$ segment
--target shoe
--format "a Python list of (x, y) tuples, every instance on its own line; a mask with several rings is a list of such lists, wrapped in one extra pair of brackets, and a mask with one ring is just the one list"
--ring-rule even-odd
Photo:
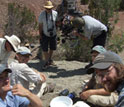
[(93, 65), (91, 61), (89, 64), (85, 66), (85, 69), (88, 69)]
[(42, 70), (46, 70), (49, 66), (49, 63), (47, 61), (42, 68)]
[(50, 83), (51, 84), (48, 83), (44, 91), (43, 95), (47, 94), (45, 93), (50, 93), (54, 92), (55, 86), (57, 85)]
[(52, 59), (49, 59), (49, 65), (54, 65), (55, 66), (56, 65)]

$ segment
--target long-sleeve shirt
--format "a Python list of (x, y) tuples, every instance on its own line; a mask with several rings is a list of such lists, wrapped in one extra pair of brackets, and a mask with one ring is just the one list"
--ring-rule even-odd
[(8, 61), (9, 55), (10, 57), (11, 52), (8, 52), (5, 48), (5, 44), (6, 40), (4, 38), (0, 38), (0, 64), (6, 64)]
[(32, 70), (28, 65), (24, 63), (20, 63), (16, 60), (12, 62), (9, 64), (9, 68), (13, 71), (12, 72), (10, 76), (11, 85), (14, 85), (18, 83), (19, 84), (23, 85), (24, 88), (29, 89), (30, 82), (31, 83), (38, 84), (42, 82), (42, 80), (40, 76), (41, 75), (37, 73)]

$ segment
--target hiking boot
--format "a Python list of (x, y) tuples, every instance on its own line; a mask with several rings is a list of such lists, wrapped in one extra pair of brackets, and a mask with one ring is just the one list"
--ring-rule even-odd
[(47, 61), (42, 68), (42, 70), (46, 70), (49, 66), (49, 63)]
[(49, 65), (51, 65), (56, 66), (56, 65), (52, 59), (49, 60)]

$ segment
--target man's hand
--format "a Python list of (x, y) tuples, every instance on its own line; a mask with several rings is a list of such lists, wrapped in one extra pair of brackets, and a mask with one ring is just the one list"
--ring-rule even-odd
[(90, 90), (86, 90), (88, 91), (85, 91), (80, 94), (80, 98), (84, 100), (87, 100), (89, 96), (93, 95), (92, 94), (92, 91)]
[(18, 95), (23, 97), (27, 97), (28, 93), (29, 95), (29, 90), (25, 89), (22, 85), (18, 84), (17, 84), (13, 86), (12, 91), (13, 95)]
[(40, 77), (41, 77), (43, 82), (47, 81), (46, 80), (46, 76), (42, 73), (40, 73)]

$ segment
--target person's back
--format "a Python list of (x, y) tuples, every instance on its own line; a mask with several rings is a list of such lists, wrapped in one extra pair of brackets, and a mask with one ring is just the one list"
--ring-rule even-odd
[(41, 79), (40, 80), (40, 75), (36, 74), (31, 68), (30, 69), (28, 65), (24, 63), (20, 63), (16, 60), (9, 65), (9, 66), (13, 71), (13, 73), (11, 75), (11, 85), (14, 85), (18, 83), (23, 85), (26, 89), (30, 89), (29, 88), (30, 83), (40, 83)]
[(83, 18), (85, 22), (84, 31), (85, 34), (84, 35), (89, 38), (91, 38), (91, 36), (96, 36), (100, 34), (102, 32), (100, 31), (104, 31), (103, 30), (107, 32), (107, 27), (99, 21), (94, 18), (90, 16), (85, 16), (81, 17)]

